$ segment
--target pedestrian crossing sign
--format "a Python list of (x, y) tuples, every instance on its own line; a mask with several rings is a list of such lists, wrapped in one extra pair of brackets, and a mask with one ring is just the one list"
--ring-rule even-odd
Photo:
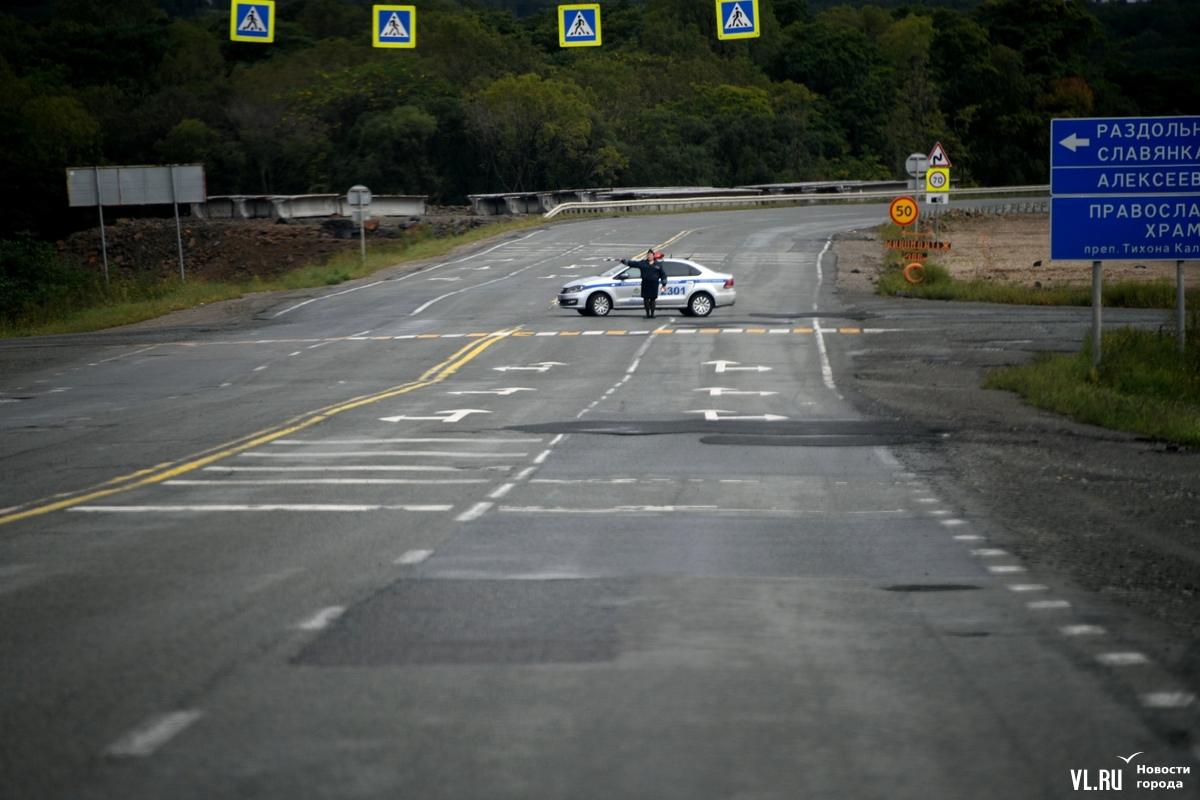
[(402, 6), (384, 5), (382, 6), (373, 6), (373, 46), (381, 48), (416, 48), (416, 8), (412, 6)]
[(718, 39), (723, 40), (760, 37), (758, 5), (758, 0), (716, 0), (716, 8), (718, 20)]
[(566, 5), (558, 6), (559, 18), (560, 47), (601, 46), (600, 8), (599, 4), (582, 4), (580, 5)]
[(230, 18), (230, 37), (232, 41), (270, 43), (274, 41), (275, 7), (273, 0), (233, 0)]

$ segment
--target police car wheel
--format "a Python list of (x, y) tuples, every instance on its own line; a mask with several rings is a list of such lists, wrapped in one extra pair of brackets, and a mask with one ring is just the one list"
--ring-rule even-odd
[(608, 295), (601, 292), (592, 295), (589, 299), (587, 305), (587, 310), (591, 315), (603, 317), (608, 315), (612, 307), (612, 302)]
[(713, 300), (711, 296), (702, 292), (694, 295), (690, 299), (687, 307), (692, 316), (704, 317), (709, 315), (712, 311), (714, 306)]

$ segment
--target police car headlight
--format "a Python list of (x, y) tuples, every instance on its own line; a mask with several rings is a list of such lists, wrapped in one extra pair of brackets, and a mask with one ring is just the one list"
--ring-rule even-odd
[(562, 294), (577, 293), (583, 291), (584, 287), (585, 286), (577, 285), (575, 286), (570, 286), (564, 287), (561, 291)]

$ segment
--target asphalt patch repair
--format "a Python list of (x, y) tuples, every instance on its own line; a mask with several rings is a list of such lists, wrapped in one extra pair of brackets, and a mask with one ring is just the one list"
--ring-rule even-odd
[(367, 666), (441, 664), (515, 664), (608, 662), (618, 657), (620, 640), (617, 628), (621, 605), (627, 600), (636, 581), (620, 579), (574, 580), (401, 580), (349, 611), (292, 662), (304, 666)]
[(720, 430), (714, 430), (714, 422), (697, 419), (671, 420), (625, 420), (566, 421), (515, 426), (508, 429), (527, 433), (544, 434), (580, 434), (630, 436), (700, 434), (700, 443), (716, 445), (805, 447), (873, 447), (936, 441), (949, 435), (909, 423), (886, 420), (802, 420), (768, 421), (733, 420), (719, 422)]

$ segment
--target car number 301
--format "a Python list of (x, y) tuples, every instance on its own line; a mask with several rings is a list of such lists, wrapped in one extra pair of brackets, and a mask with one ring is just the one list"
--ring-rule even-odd
[[(665, 288), (660, 289), (659, 296), (665, 296), (682, 295), (686, 293), (686, 287), (682, 286), (668, 286)], [(639, 286), (634, 292), (634, 296), (640, 296), (641, 291)]]

